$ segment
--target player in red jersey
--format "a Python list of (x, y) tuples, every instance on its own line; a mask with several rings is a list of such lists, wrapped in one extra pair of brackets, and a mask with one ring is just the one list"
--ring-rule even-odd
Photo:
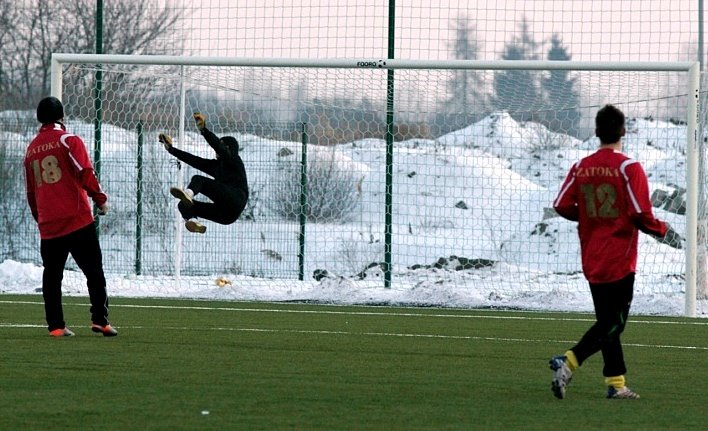
[(605, 105), (596, 115), (596, 134), (600, 141), (600, 147), (596, 152), (575, 163), (571, 168), (553, 205), (557, 213), (568, 220), (577, 221), (581, 250), (582, 269), (589, 283), (597, 321), (584, 335), (578, 343), (563, 355), (553, 357), (550, 362), (554, 375), (552, 390), (556, 398), (563, 398), (573, 373), (590, 356), (601, 350), (604, 363), (603, 373), (608, 389), (607, 398), (632, 399), (640, 397), (625, 385), (626, 368), (620, 338), (625, 326), (633, 296), (633, 288), (637, 261), (638, 235), (639, 230), (657, 238), (671, 238), (675, 247), (679, 237), (668, 224), (655, 218), (653, 214), (647, 177), (641, 164), (622, 153), (622, 138), (625, 134), (625, 115), (613, 105)]
[(100, 187), (84, 144), (81, 138), (66, 131), (63, 121), (64, 113), (62, 102), (54, 97), (47, 97), (40, 101), (37, 108), (37, 119), (42, 124), (38, 133), (27, 148), (24, 162), (27, 198), (32, 215), (38, 224), (40, 236), (40, 250), (44, 267), (42, 286), (46, 319), (50, 335), (57, 337), (75, 335), (66, 326), (63, 313), (61, 288), (65, 263), (70, 253), (86, 277), (91, 306), (92, 331), (108, 336), (114, 336), (118, 333), (108, 322), (108, 301), (100, 247), (89, 197), (98, 207), (97, 214), (104, 215), (108, 212), (107, 197)]

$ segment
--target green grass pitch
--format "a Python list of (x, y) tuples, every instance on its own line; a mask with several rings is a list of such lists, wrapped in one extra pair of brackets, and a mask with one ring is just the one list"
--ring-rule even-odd
[(115, 298), (111, 301), (111, 320), (121, 335), (109, 339), (90, 332), (87, 297), (65, 297), (65, 317), (76, 338), (50, 339), (44, 325), (42, 298), (38, 296), (0, 295), (0, 430), (263, 430), (286, 429), (311, 430), (474, 430), (547, 430), (552, 429), (597, 430), (684, 430), (708, 428), (708, 320), (632, 315), (623, 336), (629, 385), (643, 397), (639, 400), (605, 400), (601, 355), (593, 356), (575, 375), (565, 400), (555, 400), (550, 390), (549, 357), (564, 352), (592, 323), (593, 315), (584, 314), (428, 308), (358, 307), (284, 303), (264, 303)]

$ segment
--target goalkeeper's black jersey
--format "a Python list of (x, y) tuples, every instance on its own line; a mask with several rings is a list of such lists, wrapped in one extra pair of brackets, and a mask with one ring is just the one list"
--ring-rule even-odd
[(244, 194), (246, 198), (249, 196), (249, 190), (246, 172), (244, 164), (241, 158), (238, 154), (238, 147), (234, 148), (228, 148), (216, 135), (204, 128), (202, 133), (207, 141), (217, 153), (218, 157), (215, 159), (207, 159), (199, 157), (173, 147), (167, 150), (173, 155), (180, 160), (201, 171), (213, 177), (216, 181), (239, 190)]

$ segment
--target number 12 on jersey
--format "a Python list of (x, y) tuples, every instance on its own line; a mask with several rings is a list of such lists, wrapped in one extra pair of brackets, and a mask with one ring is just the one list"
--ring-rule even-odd
[(579, 187), (584, 199), (586, 210), (586, 215), (591, 218), (599, 217), (604, 218), (617, 218), (619, 215), (619, 211), (615, 206), (617, 195), (615, 187), (612, 184), (605, 183), (598, 185), (588, 184), (584, 184)]

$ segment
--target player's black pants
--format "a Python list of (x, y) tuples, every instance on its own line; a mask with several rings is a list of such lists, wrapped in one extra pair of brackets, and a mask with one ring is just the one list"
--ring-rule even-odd
[(580, 364), (597, 352), (601, 350), (604, 362), (603, 375), (608, 377), (624, 375), (626, 370), (620, 336), (625, 327), (633, 295), (633, 289), (635, 274), (631, 273), (623, 279), (611, 283), (597, 284), (590, 283), (590, 287), (596, 315), (596, 323), (586, 332), (577, 345), (571, 349), (575, 354)]
[(247, 196), (239, 189), (225, 185), (219, 182), (207, 177), (195, 174), (192, 178), (188, 186), (196, 195), (200, 193), (211, 199), (212, 203), (193, 200), (193, 205), (189, 208), (180, 201), (178, 208), (184, 219), (186, 220), (197, 217), (202, 218), (226, 225), (233, 223), (239, 218), (247, 203)]
[(62, 292), (61, 288), (65, 264), (70, 254), (86, 277), (91, 306), (90, 310), (92, 322), (101, 325), (107, 324), (108, 308), (108, 303), (105, 278), (102, 263), (102, 254), (94, 222), (84, 227), (63, 237), (41, 240), (40, 249), (44, 267), (42, 291), (44, 300), (46, 320), (50, 331), (56, 329), (65, 327), (62, 303)]

